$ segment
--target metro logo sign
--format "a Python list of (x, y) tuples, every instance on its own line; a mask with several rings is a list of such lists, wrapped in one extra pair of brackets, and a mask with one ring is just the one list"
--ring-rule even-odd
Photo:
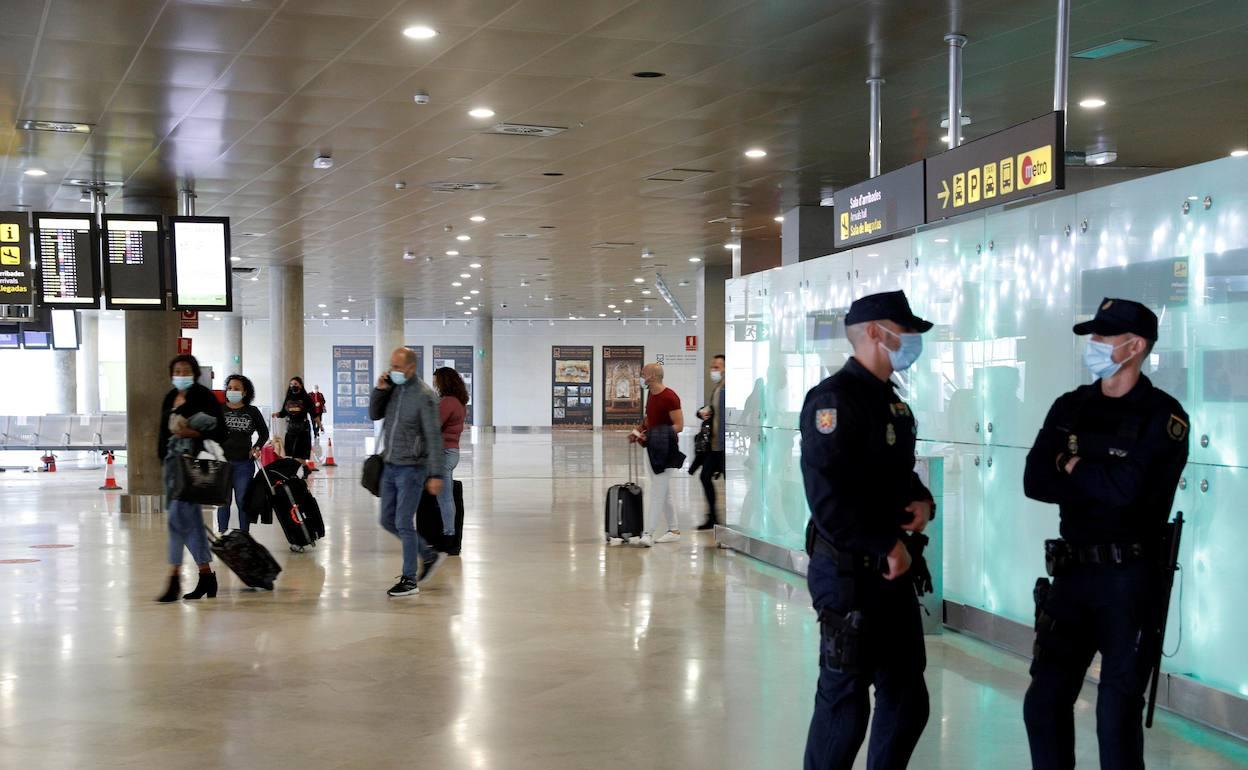
[(1053, 177), (1053, 165), (1052, 161), (1053, 151), (1052, 145), (1047, 145), (1019, 155), (1018, 163), (1019, 173), (1018, 188), (1023, 189), (1051, 182)]

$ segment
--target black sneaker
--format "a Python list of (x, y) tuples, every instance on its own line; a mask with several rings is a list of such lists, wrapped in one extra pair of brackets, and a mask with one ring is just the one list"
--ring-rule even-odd
[(440, 552), (436, 552), (432, 558), (423, 559), (420, 571), (418, 575), (418, 582), (423, 584), (428, 582), (434, 575), (446, 559), (448, 554)]
[(701, 531), (705, 531), (712, 530), (718, 525), (718, 521), (714, 519), (710, 519), (705, 522), (697, 527), (697, 530)]
[(419, 589), (416, 581), (403, 575), (396, 584), (387, 592), (390, 597), (398, 597), (414, 595), (419, 594)]

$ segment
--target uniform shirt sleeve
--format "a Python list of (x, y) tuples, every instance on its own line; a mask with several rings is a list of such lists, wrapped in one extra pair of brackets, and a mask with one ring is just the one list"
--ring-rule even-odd
[[(867, 440), (864, 428), (855, 417), (853, 405), (833, 392), (823, 391), (809, 395), (802, 411), (800, 427), (802, 438), (801, 462), (808, 503), (818, 530), (840, 547), (886, 557), (898, 541), (899, 532), (894, 523), (887, 521), (867, 501), (874, 490), (863, 488), (874, 474), (862, 465), (860, 449)], [(831, 430), (826, 429), (829, 419), (833, 422)]]
[[(1137, 501), (1142, 492), (1160, 487), (1175, 488), (1188, 457), (1187, 427), (1189, 418), (1180, 408), (1178, 415), (1167, 409), (1161, 409), (1149, 420), (1141, 441), (1125, 458), (1083, 456), (1068, 476), (1071, 489), (1082, 498), (1113, 507), (1127, 506)], [(1182, 430), (1175, 429), (1177, 419)]]
[(1071, 488), (1067, 474), (1057, 465), (1058, 457), (1066, 448), (1067, 433), (1059, 426), (1066, 422), (1069, 401), (1065, 396), (1055, 402), (1049, 411), (1026, 460), (1024, 475), (1024, 491), (1027, 497), (1045, 503), (1060, 504), (1068, 499)]

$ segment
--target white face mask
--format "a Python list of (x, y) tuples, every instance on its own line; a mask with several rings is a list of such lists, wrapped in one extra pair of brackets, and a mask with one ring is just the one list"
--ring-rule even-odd
[(1108, 343), (1089, 340), (1084, 355), (1085, 365), (1095, 379), (1107, 379), (1113, 376), (1120, 370), (1122, 366), (1134, 356), (1129, 356), (1121, 362), (1113, 362), (1113, 355), (1116, 350), (1134, 341), (1130, 340), (1115, 346)]
[(710, 377), (711, 381), (715, 383), (719, 383), (723, 378), (723, 372), (716, 370), (712, 370), (710, 373)]

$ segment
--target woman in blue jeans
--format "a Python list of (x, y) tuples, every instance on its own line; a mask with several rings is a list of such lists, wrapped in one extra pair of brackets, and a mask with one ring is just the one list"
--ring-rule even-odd
[[(225, 430), (222, 409), (212, 391), (197, 382), (202, 373), (197, 360), (191, 355), (179, 355), (170, 362), (169, 371), (173, 388), (162, 402), (157, 449), (163, 463), (164, 479), (168, 504), (168, 559), (170, 566), (169, 584), (166, 592), (156, 600), (163, 603), (176, 601), (179, 597), (192, 600), (204, 597), (215, 598), (217, 591), (217, 579), (211, 568), (211, 554), (205, 532), (201, 505), (173, 498), (178, 458), (184, 454), (196, 455), (206, 440), (224, 442)], [(195, 591), (181, 595), (180, 571), (184, 548), (189, 550), (199, 568), (199, 579)]]
[[(255, 474), (255, 458), (269, 438), (269, 432), (262, 413), (252, 403), (255, 396), (254, 386), (246, 376), (235, 374), (228, 377), (225, 384), (227, 402), (223, 411), (226, 433), (223, 450), (231, 468), (231, 484), (234, 500), (239, 512), (239, 529), (249, 531), (249, 519), (243, 508), (243, 501)], [(217, 510), (218, 531), (223, 534), (228, 530), (231, 506), (228, 502)]]
[(453, 491), (453, 470), (458, 464), (460, 455), (459, 444), (466, 417), (466, 408), (469, 398), (464, 381), (453, 368), (443, 367), (433, 371), (434, 385), (441, 397), (439, 403), (439, 414), (445, 459), (444, 472), (444, 484), (438, 499), (443, 525), (443, 534), (448, 538), (456, 535), (456, 509)]

